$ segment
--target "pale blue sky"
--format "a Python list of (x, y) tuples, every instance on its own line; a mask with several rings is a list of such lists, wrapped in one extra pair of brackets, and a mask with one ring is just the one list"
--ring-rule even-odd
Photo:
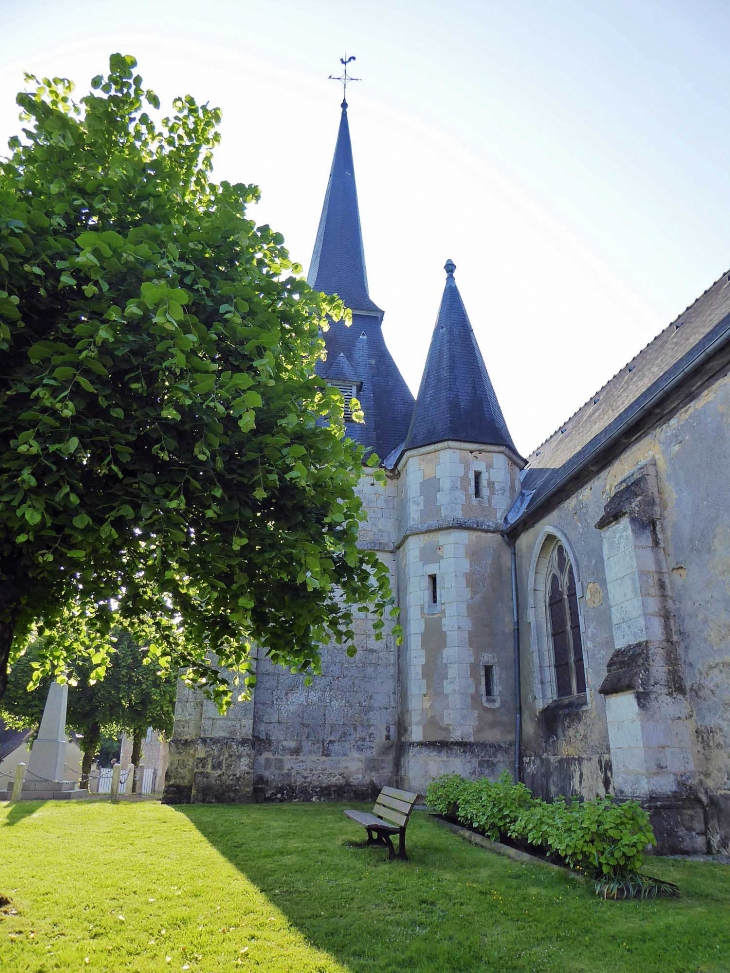
[(290, 2), (156, 0), (92, 3), (0, 0), (0, 143), (17, 129), (14, 96), (25, 70), (70, 76), (83, 89), (115, 50), (137, 55), (144, 78), (164, 99), (188, 91), (223, 108), (223, 139), (215, 175), (259, 184), (265, 194), (256, 217), (282, 230), (294, 257), (308, 266), (337, 128), (340, 92), (327, 78), (345, 50), (357, 56), (349, 103), (371, 295), (385, 311), (385, 337), (409, 384), (416, 392), (442, 288), (446, 257), (457, 263), (457, 278), (508, 423), (522, 452), (534, 448), (730, 265), (728, 241), (730, 126), (730, 5), (722, 2), (529, 0), (506, 2)]

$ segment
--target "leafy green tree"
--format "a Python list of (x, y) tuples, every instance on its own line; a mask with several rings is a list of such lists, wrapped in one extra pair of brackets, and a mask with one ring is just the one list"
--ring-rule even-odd
[[(118, 691), (124, 703), (124, 711), (120, 721), (125, 731), (133, 737), (131, 760), (135, 767), (139, 766), (143, 740), (149, 728), (168, 737), (172, 735), (177, 682), (176, 675), (170, 671), (164, 672), (151, 663), (147, 651), (139, 647), (129, 633), (119, 631), (111, 664), (111, 668), (106, 677)], [(132, 789), (136, 791), (136, 779), (132, 784)]]
[(94, 78), (91, 92), (75, 103), (68, 80), (26, 78), (30, 89), (18, 95), (25, 127), (0, 166), (0, 344), (3, 378), (0, 384), (0, 699), (5, 689), (8, 663), (34, 636), (42, 636), (44, 670), (63, 673), (69, 655), (84, 651), (95, 663), (91, 678), (103, 676), (112, 625), (125, 626), (162, 666), (185, 666), (188, 681), (204, 685), (221, 706), (230, 700), (230, 688), (211, 661), (215, 658), (251, 682), (250, 640), (260, 643), (273, 661), (303, 671), (320, 669), (319, 645), (333, 641), (353, 652), (353, 618), (358, 605), (368, 605), (379, 637), (390, 601), (386, 567), (371, 553), (357, 550), (357, 533), (363, 510), (355, 491), (365, 453), (344, 436), (342, 397), (313, 374), (323, 350), (319, 329), (344, 312), (340, 302), (311, 291), (283, 247), (281, 235), (248, 219), (245, 208), (259, 197), (258, 187), (210, 180), (219, 113), (188, 96), (174, 100), (172, 114), (160, 120), (156, 94), (145, 88), (132, 56), (112, 55), (109, 75)]
[[(133, 737), (132, 764), (139, 765), (141, 743), (149, 726), (159, 733), (172, 734), (177, 675), (171, 671), (162, 671), (150, 661), (147, 650), (140, 647), (127, 632), (115, 633), (111, 660), (103, 680), (92, 679), (92, 673), (96, 664), (88, 655), (79, 657), (68, 672), (69, 689), (66, 728), (82, 737), (82, 786), (86, 786), (91, 766), (104, 737), (125, 732)], [(41, 643), (33, 643), (12, 665), (1, 712), (6, 724), (18, 728), (36, 728), (40, 722), (52, 677), (47, 674), (33, 690), (28, 691), (44, 653)]]

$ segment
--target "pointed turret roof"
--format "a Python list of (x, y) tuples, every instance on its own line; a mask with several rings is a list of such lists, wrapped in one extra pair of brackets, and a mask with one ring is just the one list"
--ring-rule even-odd
[(369, 299), (346, 105), (343, 101), (337, 143), (308, 279), (310, 285), (327, 293), (337, 293), (353, 311), (351, 327), (341, 321), (333, 322), (323, 336), (327, 351), (327, 360), (317, 364), (317, 373), (331, 384), (351, 383), (362, 407), (364, 423), (345, 422), (346, 434), (383, 459), (404, 441), (413, 414), (414, 399), (385, 343), (381, 327), (383, 312)]
[(517, 453), (503, 416), (454, 277), (455, 265), (450, 259), (446, 264), (447, 279), (410, 427), (403, 449), (412, 449), (449, 440), (507, 447)]
[(343, 100), (338, 136), (307, 282), (316, 290), (339, 295), (347, 307), (353, 310), (376, 312), (381, 311), (370, 298), (368, 289), (347, 110), (347, 102)]

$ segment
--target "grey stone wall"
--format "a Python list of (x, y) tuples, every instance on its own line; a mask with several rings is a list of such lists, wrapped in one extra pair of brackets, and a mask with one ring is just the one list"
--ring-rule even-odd
[[(397, 660), (392, 618), (387, 618), (382, 640), (375, 639), (370, 615), (361, 614), (354, 624), (357, 654), (350, 659), (342, 646), (326, 647), (322, 653), (322, 676), (314, 677), (312, 686), (304, 687), (304, 678), (260, 658), (256, 666), (257, 683), (251, 701), (234, 705), (224, 717), (200, 694), (179, 685), (165, 796), (168, 802), (212, 801), (369, 799), (385, 785), (396, 782), (397, 692)], [(369, 518), (361, 528), (360, 545), (375, 550), (390, 569), (392, 588), (397, 592), (394, 548), (397, 486), (392, 479), (384, 486), (365, 473), (358, 489)]]
[[(455, 772), (470, 776), (495, 776), (512, 766), (514, 742), (514, 687), (511, 636), (511, 599), (509, 551), (500, 534), (502, 520), (519, 487), (517, 460), (504, 451), (460, 443), (444, 443), (410, 452), (401, 462), (401, 498), (398, 564), (404, 643), (400, 657), (400, 712), (399, 775), (401, 786), (424, 794), (429, 781), (442, 773)], [(484, 666), (492, 666), (493, 694), (486, 698)], [(475, 495), (474, 473), (481, 474), (479, 496)], [(433, 602), (433, 582), (439, 594)]]
[[(543, 795), (620, 793), (640, 798), (651, 807), (665, 847), (691, 851), (730, 844), (730, 515), (726, 484), (730, 475), (730, 380), (725, 375), (678, 413), (624, 451), (616, 461), (517, 539), (523, 684), (523, 764), (526, 784)], [(545, 675), (545, 622), (541, 616), (540, 549), (550, 532), (563, 538), (576, 567), (587, 681), (587, 698), (572, 705), (552, 701)]]
[(200, 693), (189, 689), (179, 681), (177, 695), (173, 736), (170, 742), (168, 766), (163, 797), (164, 802), (173, 804), (194, 802), (209, 803), (245, 802), (253, 800), (253, 772), (254, 768), (253, 727), (254, 699), (232, 705), (225, 716), (220, 715), (216, 707)]
[(350, 659), (340, 646), (323, 652), (322, 676), (314, 678), (312, 686), (304, 688), (303, 679), (265, 661), (257, 667), (254, 742), (255, 747), (254, 796), (257, 800), (312, 800), (373, 799), (385, 783), (395, 782), (396, 708), (396, 662), (394, 638), (389, 636), (380, 641), (373, 640), (369, 622), (363, 619), (357, 638), (358, 654)]

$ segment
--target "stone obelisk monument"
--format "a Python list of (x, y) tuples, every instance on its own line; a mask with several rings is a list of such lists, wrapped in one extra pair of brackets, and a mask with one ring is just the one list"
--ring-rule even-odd
[(32, 745), (25, 779), (20, 800), (60, 800), (84, 798), (88, 796), (88, 790), (78, 788), (75, 780), (68, 779), (64, 768), (67, 740), (65, 729), (68, 693), (68, 686), (53, 681), (50, 687), (37, 738)]

